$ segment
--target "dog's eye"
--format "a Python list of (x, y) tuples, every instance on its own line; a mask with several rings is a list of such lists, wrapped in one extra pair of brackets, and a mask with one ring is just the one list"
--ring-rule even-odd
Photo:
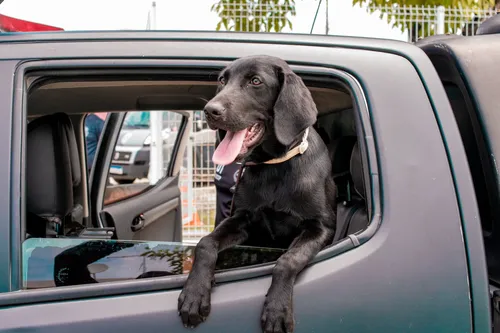
[(220, 77), (222, 78), (219, 78), (219, 82), (222, 86), (223, 85), (225, 84), (225, 80), (224, 77)]
[(258, 85), (262, 84), (262, 81), (257, 77), (253, 77), (251, 80), (251, 84), (254, 85)]

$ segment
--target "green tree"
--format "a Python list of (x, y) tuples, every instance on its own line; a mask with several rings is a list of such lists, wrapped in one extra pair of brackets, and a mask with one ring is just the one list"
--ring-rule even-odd
[[(385, 16), (388, 22), (402, 31), (408, 31), (413, 42), (419, 37), (436, 34), (436, 26), (431, 22), (435, 22), (437, 16), (436, 7), (441, 5), (452, 9), (447, 12), (447, 17), (445, 25), (445, 33), (449, 34), (456, 33), (458, 29), (461, 29), (463, 34), (473, 34), (484, 17), (482, 17), (484, 10), (496, 8), (498, 11), (500, 0), (353, 0), (353, 5), (368, 5), (368, 11), (372, 13), (380, 9), (381, 13), (380, 18)], [(422, 10), (410, 10), (409, 6), (415, 6)]]
[(164, 249), (166, 248), (158, 249), (152, 249), (146, 246), (146, 252), (142, 253), (141, 256), (153, 259), (157, 259), (161, 260), (165, 259), (171, 266), (170, 273), (179, 274), (183, 274), (183, 266), (184, 260), (188, 257), (192, 255), (192, 249), (187, 249), (179, 247), (175, 247), (174, 249)]
[(220, 0), (211, 7), (211, 11), (216, 12), (220, 19), (215, 29), (218, 31), (223, 27), (228, 31), (263, 32), (280, 32), (287, 26), (292, 30), (292, 24), (289, 17), (296, 15), (295, 4), (295, 0)]

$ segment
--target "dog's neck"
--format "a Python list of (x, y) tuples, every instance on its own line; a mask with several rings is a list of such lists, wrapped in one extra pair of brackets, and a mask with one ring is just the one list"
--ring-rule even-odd
[(246, 161), (243, 164), (247, 166), (262, 164), (277, 164), (285, 162), (298, 155), (302, 155), (308, 148), (309, 144), (308, 139), (309, 131), (308, 127), (304, 132), (301, 140), (298, 145), (293, 144), (291, 149), (287, 150), (285, 154), (282, 156), (275, 158), (259, 163), (258, 162)]

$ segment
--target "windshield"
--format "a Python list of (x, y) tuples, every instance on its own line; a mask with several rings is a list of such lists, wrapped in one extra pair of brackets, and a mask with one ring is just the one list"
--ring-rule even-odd
[(150, 112), (129, 112), (125, 118), (123, 127), (126, 128), (149, 128), (150, 122)]

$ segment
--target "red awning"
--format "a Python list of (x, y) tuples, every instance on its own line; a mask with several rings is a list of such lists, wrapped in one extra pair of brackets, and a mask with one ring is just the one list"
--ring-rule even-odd
[(27, 21), (18, 19), (4, 15), (0, 14), (0, 30), (6, 32), (24, 32), (47, 31), (60, 31), (65, 29)]

